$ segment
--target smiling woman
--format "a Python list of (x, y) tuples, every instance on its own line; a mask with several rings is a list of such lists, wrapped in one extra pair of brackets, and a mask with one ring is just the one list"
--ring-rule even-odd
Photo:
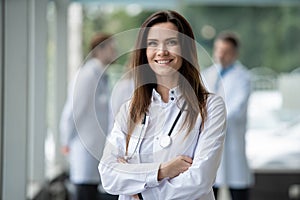
[(201, 81), (193, 32), (185, 18), (175, 11), (160, 11), (150, 16), (143, 24), (138, 34), (136, 45), (131, 58), (130, 67), (132, 68), (135, 85), (135, 89), (132, 99), (122, 105), (118, 114), (112, 131), (108, 137), (102, 158), (99, 165), (99, 170), (104, 189), (109, 193), (119, 195), (119, 199), (199, 199), (214, 200), (212, 186), (214, 182), (221, 157), (225, 135), (226, 113), (224, 103), (221, 97), (208, 93)]

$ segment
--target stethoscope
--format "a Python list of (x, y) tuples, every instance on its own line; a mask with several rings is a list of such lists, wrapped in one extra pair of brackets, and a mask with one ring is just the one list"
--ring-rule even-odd
[(145, 128), (148, 124), (148, 118), (150, 117), (145, 114), (143, 119), (142, 122), (142, 128), (139, 135), (137, 143), (136, 143), (134, 151), (132, 152), (130, 156), (126, 155), (123, 157), (125, 160), (127, 162), (132, 159), (134, 155), (137, 150), (138, 146), (139, 146), (141, 141), (142, 135), (144, 135), (144, 134), (146, 130), (146, 128)]
[[(159, 145), (163, 148), (166, 148), (171, 145), (172, 142), (171, 135), (180, 117), (181, 116), (184, 109), (186, 105), (186, 103), (185, 101), (182, 107), (177, 115), (175, 120), (172, 125), (170, 130), (169, 130), (168, 134), (160, 137)], [(127, 162), (131, 159), (132, 159), (138, 148), (138, 146), (140, 146), (142, 135), (145, 133), (147, 125), (148, 125), (148, 121), (149, 115), (148, 117), (145, 113), (144, 118), (142, 121), (142, 128), (139, 135), (138, 140), (135, 147), (134, 151), (132, 152), (130, 156), (126, 155), (123, 157)]]
[(167, 148), (172, 142), (171, 136), (172, 132), (178, 121), (182, 113), (184, 108), (185, 108), (186, 102), (187, 101), (185, 101), (176, 118), (168, 134), (168, 135), (161, 136), (160, 139), (159, 143), (162, 148)]

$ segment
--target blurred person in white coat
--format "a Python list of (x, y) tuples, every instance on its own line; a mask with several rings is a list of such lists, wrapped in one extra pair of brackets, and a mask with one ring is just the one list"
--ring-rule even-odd
[(227, 113), (227, 130), (223, 155), (220, 167), (218, 171), (214, 188), (214, 192), (217, 200), (217, 194), (220, 187), (225, 186), (229, 188), (232, 200), (245, 200), (249, 199), (249, 189), (253, 183), (253, 176), (247, 162), (245, 136), (247, 128), (247, 113), (248, 101), (251, 90), (250, 75), (247, 70), (238, 60), (240, 43), (236, 34), (229, 32), (223, 32), (215, 40), (213, 51), (213, 57), (215, 64), (203, 71), (203, 78), (209, 89), (209, 91), (223, 96), (226, 105)]
[[(114, 120), (114, 119), (119, 111), (122, 104), (123, 104), (132, 98), (134, 90), (134, 88), (133, 71), (128, 67), (127, 66), (123, 75), (115, 84), (112, 89), (111, 97), (111, 101), (110, 99), (112, 114), (112, 118), (111, 122), (115, 121)], [(111, 127), (113, 125), (112, 123)]]
[(63, 154), (69, 156), (70, 172), (70, 180), (75, 189), (74, 194), (71, 195), (73, 200), (95, 200), (99, 198), (98, 187), (100, 181), (100, 177), (97, 168), (102, 152), (108, 130), (109, 110), (108, 102), (109, 98), (108, 76), (105, 71), (105, 67), (111, 63), (115, 59), (116, 51), (111, 35), (102, 33), (98, 33), (91, 39), (90, 46), (90, 56), (78, 71), (74, 80), (70, 85), (68, 97), (61, 116), (60, 127), (62, 148), (61, 149)]

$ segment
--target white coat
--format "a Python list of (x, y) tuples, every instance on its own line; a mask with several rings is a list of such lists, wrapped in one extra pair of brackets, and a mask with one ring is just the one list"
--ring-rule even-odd
[(133, 78), (129, 78), (125, 77), (125, 78), (120, 79), (114, 86), (112, 90), (110, 104), (112, 112), (112, 115), (113, 119), (115, 118), (120, 109), (121, 105), (128, 101), (132, 97), (134, 89), (134, 83)]
[[(220, 161), (224, 142), (226, 125), (225, 127), (226, 112), (224, 103), (221, 97), (214, 95), (209, 96), (207, 104), (207, 110), (208, 114), (206, 122), (204, 124), (204, 129), (200, 131), (201, 119), (200, 114), (193, 129), (186, 138), (186, 128), (179, 132), (186, 111), (183, 112), (171, 135), (172, 139), (172, 144), (166, 148), (162, 148), (159, 144), (161, 136), (167, 134), (175, 119), (184, 101), (181, 97), (181, 93), (178, 87), (169, 91), (170, 99), (168, 103), (164, 103), (157, 92), (153, 90), (152, 100), (147, 115), (147, 119), (144, 125), (140, 124), (135, 128), (133, 133), (129, 142), (128, 151), (129, 160), (126, 164), (117, 162), (117, 158), (125, 156), (127, 127), (129, 110), (129, 102), (123, 104), (116, 118), (113, 129), (107, 140), (103, 155), (98, 167), (104, 189), (109, 193), (119, 195), (119, 200), (126, 200), (133, 199), (131, 195), (141, 193), (145, 200), (166, 199), (173, 199), (188, 200), (193, 199), (210, 200), (214, 200), (212, 188)], [(193, 158), (193, 164), (188, 170), (176, 177), (171, 179), (157, 180), (159, 167), (161, 163), (165, 162), (178, 155), (186, 155)]]
[[(253, 183), (253, 177), (247, 161), (246, 152), (245, 136), (247, 127), (247, 113), (248, 101), (251, 90), (250, 75), (244, 66), (239, 62), (235, 62), (222, 77), (219, 75), (220, 67), (216, 65), (210, 67), (203, 72), (203, 79), (210, 91), (221, 95), (224, 99), (226, 105), (227, 115), (227, 130), (223, 156), (217, 175), (216, 182), (216, 186), (226, 185), (230, 187), (238, 189), (241, 188), (246, 188)], [(221, 78), (220, 85), (216, 87), (217, 78)]]
[(80, 184), (98, 184), (100, 181), (99, 173), (97, 168), (104, 146), (108, 129), (108, 115), (109, 111), (108, 107), (109, 93), (107, 80), (107, 76), (104, 72), (104, 66), (100, 63), (98, 59), (92, 58), (85, 63), (77, 73), (76, 77), (70, 86), (68, 98), (63, 110), (60, 123), (61, 141), (62, 145), (70, 148), (69, 156), (70, 168), (70, 178), (73, 183)]

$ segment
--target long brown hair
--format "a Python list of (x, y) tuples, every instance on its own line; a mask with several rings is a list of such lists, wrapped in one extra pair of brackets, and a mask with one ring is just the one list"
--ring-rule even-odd
[(209, 94), (203, 85), (200, 75), (197, 54), (196, 45), (193, 32), (191, 27), (185, 18), (175, 11), (160, 11), (153, 14), (148, 18), (145, 21), (142, 25), (139, 31), (135, 47), (130, 62), (130, 64), (134, 71), (135, 91), (129, 109), (130, 110), (129, 117), (128, 132), (126, 140), (126, 152), (128, 147), (129, 141), (136, 124), (140, 122), (147, 111), (151, 102), (152, 90), (157, 87), (155, 74), (148, 64), (146, 53), (147, 43), (147, 38), (150, 27), (158, 23), (171, 22), (178, 28), (178, 32), (184, 37), (180, 37), (180, 42), (183, 62), (181, 68), (178, 70), (181, 75), (179, 77), (179, 87), (187, 104), (187, 114), (183, 126), (188, 126), (188, 133), (192, 130), (200, 113), (202, 120), (201, 128), (203, 128), (207, 115), (206, 104), (208, 94)]

